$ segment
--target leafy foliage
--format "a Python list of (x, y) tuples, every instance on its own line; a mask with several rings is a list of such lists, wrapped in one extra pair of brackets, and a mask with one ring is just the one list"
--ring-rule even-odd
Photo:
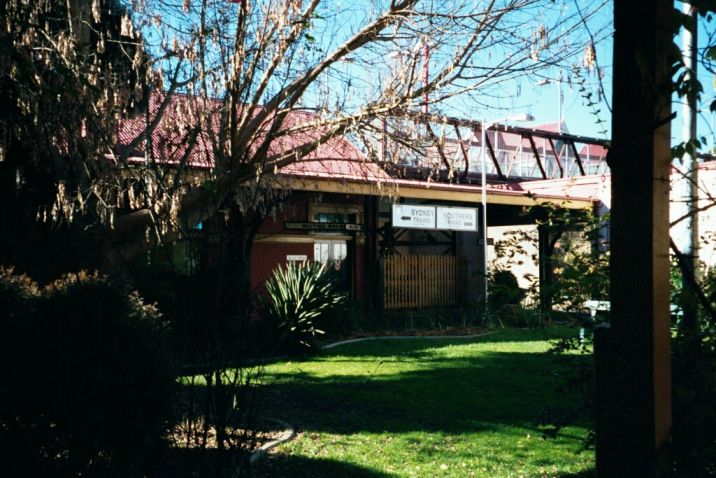
[[(548, 241), (546, 263), (551, 280), (543, 280), (541, 284), (538, 277), (529, 274), (525, 277), (530, 283), (528, 293), (533, 297), (538, 298), (549, 304), (548, 308), (566, 312), (582, 312), (586, 300), (607, 300), (609, 287), (609, 253), (603, 234), (608, 226), (608, 215), (599, 217), (591, 212), (581, 211), (572, 211), (551, 207), (540, 206), (529, 209), (525, 214), (535, 217)], [(538, 236), (531, 231), (517, 230), (511, 231), (507, 239), (500, 241), (496, 244), (496, 254), (503, 264), (503, 268), (509, 271), (512, 266), (520, 264), (528, 254), (525, 244), (532, 243), (536, 250), (538, 246)], [(531, 259), (536, 267), (539, 263), (539, 257), (534, 254)]]
[[(672, 344), (673, 418), (674, 436), (673, 445), (676, 476), (685, 477), (716, 476), (716, 325), (709, 314), (701, 308), (699, 315), (699, 332), (694, 334), (679, 325), (679, 316), (675, 317), (674, 329), (675, 333)], [(704, 275), (701, 285), (703, 292), (712, 307), (716, 307), (716, 268), (711, 268)], [(677, 301), (681, 299), (682, 278), (677, 272), (672, 277), (673, 298)]]
[(0, 446), (5, 452), (4, 472), (12, 476), (136, 476), (146, 473), (162, 442), (173, 385), (173, 374), (168, 362), (164, 339), (164, 326), (157, 308), (143, 303), (138, 295), (104, 277), (82, 273), (68, 275), (44, 287), (39, 287), (28, 278), (14, 274), (11, 269), (0, 269), (0, 300), (4, 313), (0, 319), (0, 361), (3, 365), (0, 375)]
[(50, 281), (69, 271), (98, 267), (95, 253), (101, 243), (89, 238), (96, 229), (88, 226), (110, 218), (124, 192), (120, 191), (123, 181), (113, 163), (104, 156), (116, 145), (118, 125), (141, 109), (145, 102), (147, 63), (142, 47), (143, 39), (133, 28), (126, 2), (119, 0), (88, 0), (65, 2), (42, 0), (31, 2), (8, 0), (0, 3), (0, 21), (5, 26), (0, 33), (0, 128), (0, 219), (4, 225), (0, 232), (0, 263), (17, 265), (37, 280)]
[[(672, 348), (672, 398), (674, 475), (678, 477), (716, 476), (716, 315), (716, 269), (703, 270), (701, 275), (694, 272), (700, 266), (681, 253), (672, 241), (672, 250), (676, 260), (671, 272), (671, 303), (682, 306), (683, 316), (674, 316)], [(679, 98), (698, 109), (708, 109), (712, 112), (716, 111), (716, 100), (705, 98), (705, 90), (695, 70), (704, 69), (713, 74), (716, 49), (714, 45), (713, 26), (714, 3), (706, 0), (689, 1), (693, 14), (674, 10), (674, 32), (683, 27), (693, 34), (706, 29), (706, 44), (693, 62), (687, 61), (688, 56), (677, 53), (677, 59), (673, 64), (672, 88)], [(683, 172), (677, 168), (687, 154), (694, 159), (708, 144), (705, 137), (693, 137), (672, 147), (672, 155), (676, 160), (678, 182), (696, 182), (696, 177), (686, 167)], [(694, 204), (682, 218), (698, 223), (698, 214), (705, 209)], [(697, 194), (708, 199), (707, 209), (714, 206), (713, 197), (701, 189)], [(699, 299), (696, 315), (685, 296)], [(700, 241), (707, 242), (703, 235)]]
[(586, 300), (603, 300), (608, 296), (609, 276), (609, 256), (608, 251), (595, 252), (578, 236), (565, 237), (566, 241), (562, 241), (563, 247), (559, 252), (561, 256), (555, 268), (556, 281), (552, 288), (555, 303), (562, 306), (565, 311), (579, 311)]
[(266, 284), (266, 296), (259, 299), (259, 311), (262, 317), (274, 325), (278, 333), (278, 345), (292, 351), (304, 351), (314, 346), (316, 336), (325, 333), (319, 326), (324, 313), (346, 300), (345, 296), (335, 291), (328, 275), (328, 269), (320, 262), (290, 262), (284, 267), (278, 267)]

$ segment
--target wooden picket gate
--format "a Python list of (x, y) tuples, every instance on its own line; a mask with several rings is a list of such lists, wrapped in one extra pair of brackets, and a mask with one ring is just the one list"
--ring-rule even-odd
[(383, 303), (385, 309), (419, 308), (456, 305), (462, 302), (465, 294), (466, 271), (465, 260), (459, 256), (394, 255), (384, 258), (381, 262), (382, 269)]

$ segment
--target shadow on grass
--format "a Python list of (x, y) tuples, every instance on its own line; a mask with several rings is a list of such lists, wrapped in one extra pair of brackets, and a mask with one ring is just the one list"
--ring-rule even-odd
[(276, 478), (280, 477), (301, 478), (333, 478), (340, 477), (363, 478), (392, 478), (398, 476), (373, 470), (348, 463), (334, 460), (316, 458), (312, 459), (304, 457), (283, 455), (279, 454), (266, 457), (254, 466), (251, 476), (257, 478)]
[[(526, 342), (546, 340), (543, 331), (519, 331), (517, 338), (510, 330), (475, 339), (414, 340), (369, 342), (341, 347), (316, 357), (269, 367), (266, 371), (266, 384), (256, 388), (264, 415), (285, 420), (306, 433), (398, 435), (416, 433), (413, 453), (433, 454), (431, 440), (423, 441), (422, 432), (445, 438), (465, 434), (505, 444), (502, 460), (523, 459), (538, 461), (536, 457), (529, 458), (517, 443), (525, 437), (542, 437), (545, 408), (551, 408), (549, 415), (563, 421), (564, 425), (589, 426), (589, 413), (579, 390), (567, 381), (574, 371), (589, 364), (591, 357), (575, 355), (554, 356), (543, 352), (544, 346), (533, 346)], [(260, 470), (259, 477), (327, 476), (391, 476), (336, 461), (277, 455)], [(558, 445), (577, 449), (581, 440), (579, 428), (566, 428), (559, 431)], [(470, 350), (441, 348), (479, 342), (480, 349)], [(557, 475), (563, 478), (587, 478), (593, 476), (592, 472)], [(501, 346), (501, 342), (522, 342), (525, 347)], [(546, 462), (553, 463), (549, 457), (542, 457)]]
[(564, 473), (556, 475), (556, 478), (596, 478), (596, 469), (590, 469), (581, 472), (571, 473)]
[[(398, 476), (373, 470), (353, 464), (329, 459), (315, 458), (277, 454), (269, 454), (251, 466), (250, 477), (255, 478), (324, 478), (348, 477), (355, 478), (393, 478)], [(154, 475), (160, 478), (187, 478), (213, 476), (242, 476), (236, 474), (236, 466), (232, 465), (231, 454), (227, 452), (222, 453), (216, 450), (172, 450), (172, 454), (165, 457), (166, 462), (161, 473)]]
[[(575, 368), (589, 362), (589, 356), (562, 356), (557, 363), (552, 356), (542, 353), (485, 352), (478, 356), (454, 358), (432, 358), (412, 360), (420, 369), (381, 374), (381, 367), (390, 366), (376, 361), (373, 367), (366, 365), (366, 374), (318, 376), (305, 372), (298, 363), (298, 369), (267, 376), (269, 384), (260, 387), (258, 397), (267, 415), (285, 420), (304, 430), (340, 433), (433, 431), (449, 433), (488, 431), (507, 425), (540, 433), (539, 422), (545, 408), (557, 405), (565, 422), (586, 427), (588, 412), (583, 409), (578, 390), (560, 387)], [(395, 359), (399, 363), (404, 355)], [(430, 366), (422, 369), (427, 362)]]
[[(233, 476), (237, 469), (236, 465), (241, 459), (239, 453), (230, 450), (202, 449), (168, 448), (161, 458), (161, 470), (152, 475), (158, 478), (186, 478), (220, 476)], [(246, 453), (243, 458), (248, 459)]]

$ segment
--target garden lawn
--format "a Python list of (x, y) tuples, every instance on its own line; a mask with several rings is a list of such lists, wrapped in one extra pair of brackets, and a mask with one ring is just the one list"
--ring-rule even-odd
[[(297, 428), (298, 436), (258, 463), (255, 472), (258, 477), (557, 477), (592, 476), (594, 452), (581, 451), (589, 423), (589, 410), (582, 402), (577, 386), (564, 386), (575, 370), (589, 361), (591, 357), (574, 355), (556, 357), (548, 352), (551, 337), (577, 333), (570, 330), (501, 331), (473, 339), (381, 339), (339, 346), (305, 360), (273, 364), (266, 367), (260, 394), (263, 410), (267, 415), (289, 422)], [(560, 430), (555, 439), (544, 439), (541, 420), (545, 414), (569, 419), (572, 424)]]

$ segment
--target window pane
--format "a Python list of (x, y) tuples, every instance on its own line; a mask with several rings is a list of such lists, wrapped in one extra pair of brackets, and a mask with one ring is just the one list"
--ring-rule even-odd
[(330, 251), (328, 242), (315, 242), (314, 245), (314, 260), (325, 263), (329, 260), (329, 251)]
[(340, 241), (333, 242), (332, 255), (331, 260), (344, 260), (347, 255), (347, 243)]

